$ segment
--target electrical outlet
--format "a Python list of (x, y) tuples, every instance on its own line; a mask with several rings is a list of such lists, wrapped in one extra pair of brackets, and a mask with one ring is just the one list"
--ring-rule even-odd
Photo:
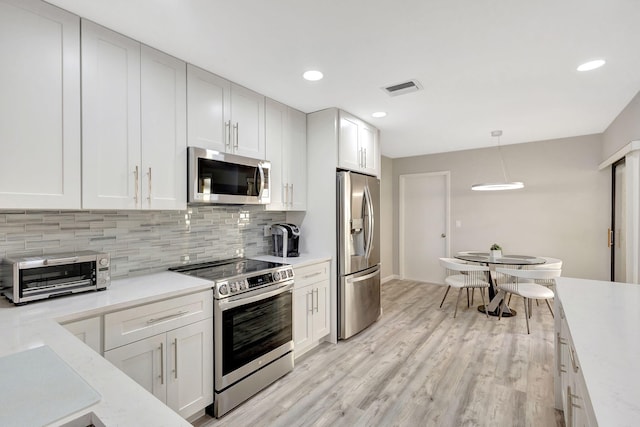
[(271, 226), (269, 225), (265, 225), (264, 228), (264, 237), (270, 237), (271, 235)]

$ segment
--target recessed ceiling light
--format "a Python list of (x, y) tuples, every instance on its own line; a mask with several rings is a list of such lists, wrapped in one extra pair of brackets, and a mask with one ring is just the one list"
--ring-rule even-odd
[(588, 71), (596, 69), (602, 67), (605, 63), (607, 61), (600, 59), (596, 60), (595, 60), (584, 63), (577, 67), (577, 71)]
[(376, 112), (372, 113), (372, 117), (377, 118), (382, 118), (387, 116), (387, 113), (382, 111), (378, 112)]
[(309, 81), (317, 81), (322, 79), (323, 77), (323, 73), (319, 71), (315, 70), (308, 70), (310, 71), (306, 71), (303, 75), (303, 78)]

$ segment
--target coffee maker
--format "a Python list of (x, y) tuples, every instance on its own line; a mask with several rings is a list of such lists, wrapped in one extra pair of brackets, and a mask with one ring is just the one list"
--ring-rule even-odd
[(273, 241), (273, 250), (275, 256), (286, 257), (299, 257), (299, 239), (300, 233), (299, 229), (296, 225), (287, 223), (279, 223), (271, 225), (271, 229)]

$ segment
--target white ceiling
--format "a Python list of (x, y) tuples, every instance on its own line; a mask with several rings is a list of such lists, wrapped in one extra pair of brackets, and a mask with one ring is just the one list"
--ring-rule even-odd
[[(48, 0), (50, 2), (308, 113), (336, 105), (376, 125), (381, 131), (382, 153), (392, 158), (496, 145), (490, 130), (503, 129), (502, 145), (603, 132), (640, 89), (640, 0), (628, 0), (292, 0)], [(379, 88), (417, 78), (425, 90), (391, 98)], [(580, 74), (575, 69), (580, 63), (600, 57), (608, 62), (602, 69)], [(305, 82), (300, 76), (308, 69), (320, 69), (326, 77), (318, 82)], [(382, 110), (389, 116), (377, 120), (369, 114)]]

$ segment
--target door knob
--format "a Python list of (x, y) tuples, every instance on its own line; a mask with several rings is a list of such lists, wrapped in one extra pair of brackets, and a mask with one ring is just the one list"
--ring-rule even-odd
[(441, 235), (442, 238), (445, 238), (446, 236), (445, 232), (444, 234), (443, 232)]

